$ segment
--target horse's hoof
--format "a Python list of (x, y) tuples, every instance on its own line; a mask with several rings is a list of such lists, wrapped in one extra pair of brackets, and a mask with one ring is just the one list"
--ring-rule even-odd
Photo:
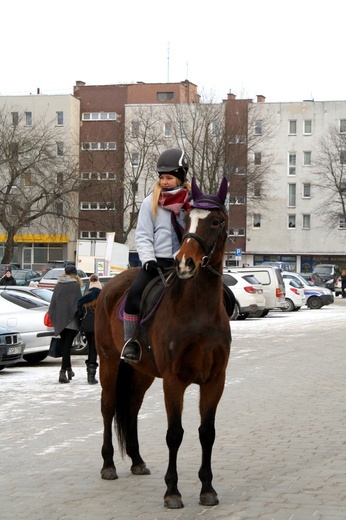
[(200, 494), (200, 505), (209, 506), (214, 506), (219, 504), (219, 502), (217, 494), (211, 493)]
[(131, 469), (132, 474), (137, 475), (149, 475), (151, 474), (150, 469), (145, 465), (147, 464), (143, 463), (135, 466), (132, 466)]
[(113, 480), (118, 479), (118, 476), (114, 467), (109, 467), (111, 468), (103, 468), (101, 471), (101, 478), (107, 480)]
[(164, 500), (164, 506), (171, 509), (179, 509), (184, 507), (184, 505), (180, 496), (173, 496), (171, 497), (165, 497)]

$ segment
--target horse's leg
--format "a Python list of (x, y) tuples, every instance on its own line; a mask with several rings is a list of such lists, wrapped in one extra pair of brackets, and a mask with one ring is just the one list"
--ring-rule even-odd
[(126, 440), (126, 452), (132, 461), (131, 472), (135, 475), (150, 475), (150, 470), (146, 465), (140, 454), (138, 436), (138, 414), (140, 409), (146, 392), (153, 382), (154, 378), (135, 371), (134, 370), (133, 377), (134, 375), (131, 387), (131, 395), (130, 408), (131, 412), (128, 417), (128, 422)]
[(112, 426), (115, 413), (116, 383), (117, 365), (118, 363), (114, 360), (105, 359), (104, 364), (100, 359), (100, 382), (102, 387), (101, 402), (101, 410), (103, 418), (104, 431), (103, 434), (103, 443), (101, 452), (103, 459), (103, 466), (101, 470), (101, 476), (103, 479), (110, 480), (117, 479), (118, 477), (114, 463), (114, 449), (112, 441)]
[(181, 387), (177, 381), (168, 383), (164, 378), (163, 384), (168, 425), (166, 437), (166, 441), (169, 451), (169, 461), (167, 471), (165, 477), (165, 481), (167, 488), (164, 497), (164, 505), (169, 508), (176, 509), (184, 507), (180, 493), (178, 489), (177, 457), (178, 451), (182, 441), (184, 432), (181, 420), (185, 387)]
[(213, 476), (211, 466), (211, 459), (213, 446), (215, 439), (215, 418), (217, 407), (223, 392), (225, 375), (219, 375), (218, 379), (200, 386), (200, 407), (201, 423), (199, 429), (199, 436), (202, 449), (202, 461), (199, 471), (199, 475), (202, 485), (200, 496), (200, 504), (208, 506), (213, 506), (219, 503), (217, 494), (212, 485)]

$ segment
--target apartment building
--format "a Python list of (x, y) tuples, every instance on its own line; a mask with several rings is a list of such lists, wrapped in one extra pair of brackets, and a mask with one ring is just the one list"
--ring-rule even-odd
[[(269, 121), (273, 130), (262, 148), (258, 150), (259, 156), (253, 155), (247, 159), (250, 161), (261, 160), (260, 153), (264, 153), (272, 159), (272, 167), (266, 188), (269, 192), (259, 191), (257, 195), (259, 204), (255, 210), (249, 204), (247, 208), (246, 241), (242, 262), (252, 265), (267, 260), (278, 260), (291, 263), (297, 271), (312, 271), (317, 263), (334, 263), (346, 268), (346, 224), (341, 202), (345, 197), (346, 178), (343, 172), (345, 159), (346, 135), (346, 101), (330, 101), (320, 102), (311, 100), (291, 103), (265, 103), (262, 97), (262, 102), (257, 105), (256, 125), (251, 132), (259, 132), (262, 121)], [(325, 174), (332, 169), (337, 183), (344, 182), (344, 191), (338, 189)]]
[[(2, 161), (0, 173), (1, 193), (1, 202), (4, 213), (0, 225), (0, 256), (4, 253), (8, 232), (2, 225), (5, 219), (16, 227), (16, 219), (26, 221), (17, 231), (14, 237), (14, 252), (12, 260), (21, 264), (23, 268), (40, 269), (48, 260), (71, 259), (75, 257), (76, 243), (78, 232), (78, 191), (68, 192), (67, 185), (78, 184), (79, 180), (78, 162), (79, 158), (79, 101), (73, 95), (41, 95), (38, 90), (37, 95), (19, 96), (0, 96), (0, 108), (3, 137)], [(54, 201), (56, 217), (47, 214), (30, 222), (30, 215), (37, 214), (49, 198)], [(60, 191), (62, 196), (60, 200), (53, 192), (56, 187), (66, 187)], [(17, 163), (11, 171), (11, 160)], [(9, 157), (8, 147), (13, 151)], [(26, 210), (26, 218), (22, 217)]]

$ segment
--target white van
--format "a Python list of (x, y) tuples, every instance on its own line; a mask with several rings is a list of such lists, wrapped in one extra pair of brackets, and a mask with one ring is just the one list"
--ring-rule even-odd
[(263, 287), (263, 291), (266, 301), (266, 309), (259, 315), (262, 317), (266, 316), (270, 310), (275, 308), (286, 309), (287, 307), (287, 303), (285, 299), (285, 287), (280, 268), (274, 266), (254, 266), (250, 267), (226, 268), (223, 273), (232, 272), (237, 272), (242, 273), (244, 272), (253, 274)]

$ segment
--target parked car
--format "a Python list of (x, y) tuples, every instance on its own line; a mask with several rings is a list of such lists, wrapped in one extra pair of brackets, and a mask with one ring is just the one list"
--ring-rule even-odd
[(49, 261), (43, 266), (41, 270), (43, 275), (50, 270), (54, 268), (64, 268), (66, 265), (71, 264), (75, 265), (75, 263), (74, 261), (64, 260), (58, 260), (54, 261)]
[(25, 346), (23, 342), (20, 334), (12, 329), (8, 329), (0, 326), (0, 371), (4, 369), (7, 366), (12, 365), (19, 362), (22, 358)]
[(15, 279), (17, 284), (17, 286), (27, 286), (32, 282), (38, 282), (41, 280), (42, 276), (39, 272), (31, 270), (25, 269), (18, 269), (16, 270), (12, 269), (12, 275)]
[[(88, 291), (89, 287), (89, 281), (90, 283), (89, 277), (83, 277), (82, 280), (82, 285), (81, 289), (82, 293), (83, 294)], [(115, 275), (113, 276), (99, 276), (99, 280), (102, 286), (104, 286), (104, 284), (115, 276), (117, 276)]]
[[(38, 287), (42, 287), (47, 288), (54, 289), (60, 275), (64, 274), (64, 272), (65, 272), (63, 267), (59, 268), (54, 268), (48, 271), (41, 279), (38, 283)], [(81, 278), (86, 277), (86, 276), (85, 272), (79, 269), (77, 269), (78, 276)]]
[(313, 274), (319, 275), (321, 279), (325, 282), (326, 286), (335, 292), (335, 284), (341, 276), (341, 270), (339, 266), (335, 264), (317, 264), (313, 270)]
[(278, 267), (282, 271), (293, 271), (292, 265), (286, 262), (274, 261), (265, 261), (258, 265), (263, 266), (274, 266)]
[(44, 326), (44, 316), (48, 309), (49, 304), (45, 301), (29, 294), (23, 294), (18, 291), (10, 289), (5, 289), (0, 291), (0, 326), (17, 330), (20, 333), (25, 344), (23, 359), (31, 363), (36, 363), (43, 360), (47, 357), (51, 338), (54, 334), (53, 328)]
[(7, 268), (9, 267), (12, 269), (10, 270), (20, 269), (20, 264), (14, 263), (9, 263), (7, 264), (0, 264), (0, 277), (4, 276)]
[(252, 274), (240, 274), (235, 272), (223, 274), (223, 281), (233, 293), (236, 301), (234, 311), (230, 320), (243, 320), (254, 315), (258, 311), (263, 312), (265, 309), (265, 299), (262, 286), (258, 280)]
[(287, 305), (285, 299), (285, 288), (283, 279), (281, 274), (281, 270), (276, 266), (251, 266), (253, 267), (231, 268), (223, 272), (237, 272), (241, 274), (252, 274), (262, 285), (264, 295), (266, 300), (265, 309), (256, 313), (257, 317), (265, 317), (271, 309), (278, 308), (286, 308)]
[(304, 288), (295, 280), (287, 278), (284, 278), (285, 288), (285, 299), (287, 304), (287, 308), (282, 310), (289, 312), (298, 311), (306, 302), (306, 297), (304, 292)]
[(289, 272), (282, 272), (283, 279), (287, 279), (294, 280), (301, 284), (304, 289), (304, 293), (306, 298), (306, 305), (311, 309), (320, 309), (323, 305), (328, 305), (334, 302), (334, 296), (333, 292), (329, 289), (325, 287), (321, 287), (314, 285), (310, 282), (304, 279), (299, 273)]
[(41, 299), (47, 302), (50, 302), (53, 294), (53, 291), (50, 289), (36, 287), (24, 286), (20, 286), (16, 285), (18, 286), (12, 286), (8, 288), (5, 289), (5, 287), (0, 287), (0, 291), (2, 290), (6, 290), (11, 289), (11, 291), (14, 291), (19, 293), (20, 294), (28, 294)]

